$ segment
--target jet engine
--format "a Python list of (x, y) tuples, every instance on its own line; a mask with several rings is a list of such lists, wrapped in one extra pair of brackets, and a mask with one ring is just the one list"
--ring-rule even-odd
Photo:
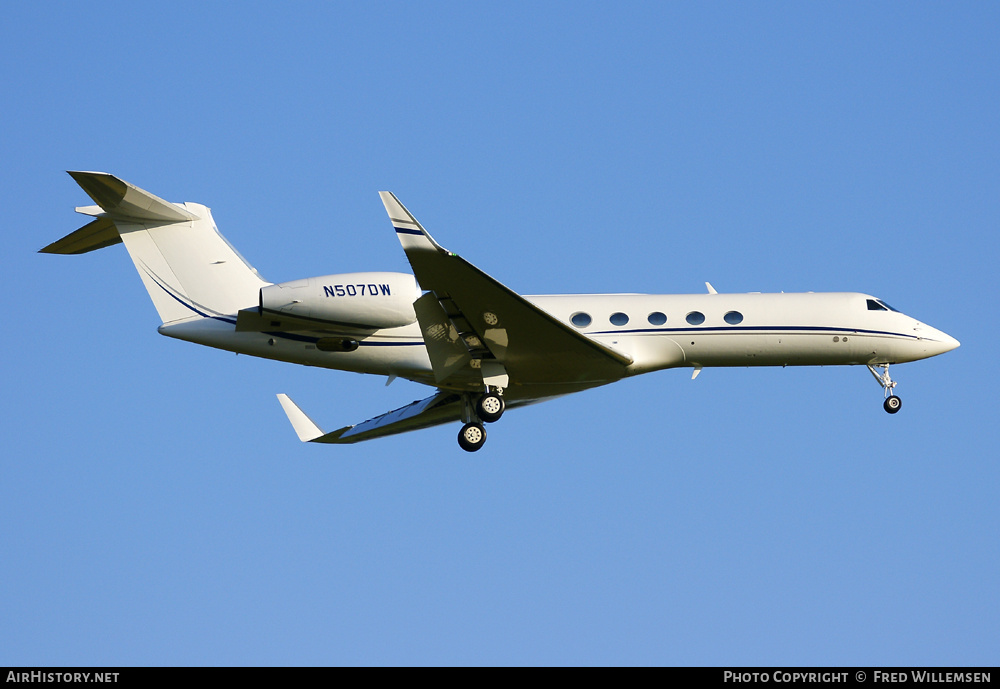
[(417, 321), (412, 303), (422, 295), (415, 278), (408, 274), (385, 272), (366, 272), (362, 273), (339, 274), (309, 278), (266, 286), (260, 290), (259, 306), (261, 314), (269, 313), (278, 314), (345, 327), (364, 329), (401, 327)]

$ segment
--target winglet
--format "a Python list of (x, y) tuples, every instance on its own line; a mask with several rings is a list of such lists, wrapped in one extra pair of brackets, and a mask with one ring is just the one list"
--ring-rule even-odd
[(391, 192), (381, 190), (379, 194), (403, 248), (406, 253), (412, 250), (435, 250), (445, 254), (450, 253), (438, 244)]
[(323, 436), (324, 432), (285, 394), (277, 394), (278, 399), (299, 438), (303, 442), (308, 442)]

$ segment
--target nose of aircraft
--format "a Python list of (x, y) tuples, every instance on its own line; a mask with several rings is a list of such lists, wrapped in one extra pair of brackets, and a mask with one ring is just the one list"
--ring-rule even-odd
[(934, 356), (948, 352), (960, 346), (960, 342), (942, 331), (926, 326), (921, 326), (920, 331), (921, 341), (924, 345), (927, 352), (927, 356)]
[(942, 332), (941, 334), (943, 337), (941, 341), (942, 353), (945, 352), (950, 351), (960, 346), (960, 342), (955, 338)]

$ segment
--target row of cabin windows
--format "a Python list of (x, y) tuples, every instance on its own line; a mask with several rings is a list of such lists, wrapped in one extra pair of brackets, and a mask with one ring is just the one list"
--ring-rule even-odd
[[(593, 322), (590, 315), (584, 312), (576, 312), (571, 318), (572, 324), (579, 328), (586, 328)], [(897, 312), (897, 310), (882, 300), (867, 299), (867, 310), (879, 310)], [(667, 321), (667, 316), (661, 312), (655, 311), (646, 316), (648, 323), (654, 326), (663, 326)], [(685, 317), (686, 322), (691, 325), (702, 325), (706, 319), (704, 314), (698, 311), (691, 311)], [(610, 324), (617, 326), (623, 326), (629, 324), (629, 316), (622, 312), (615, 312), (609, 318)], [(731, 325), (739, 325), (743, 320), (743, 315), (737, 311), (729, 311), (723, 317), (725, 322)]]
[[(580, 329), (588, 327), (594, 321), (588, 313), (578, 312), (571, 316), (571, 323)], [(648, 323), (654, 326), (663, 326), (667, 321), (667, 316), (661, 312), (655, 311), (646, 316)], [(691, 311), (685, 317), (686, 322), (691, 325), (702, 325), (706, 319), (705, 315), (698, 311)], [(629, 324), (629, 316), (622, 312), (615, 312), (609, 318), (610, 324), (617, 326), (623, 326)], [(740, 324), (743, 320), (743, 315), (737, 311), (729, 311), (723, 317), (726, 323), (733, 325)]]

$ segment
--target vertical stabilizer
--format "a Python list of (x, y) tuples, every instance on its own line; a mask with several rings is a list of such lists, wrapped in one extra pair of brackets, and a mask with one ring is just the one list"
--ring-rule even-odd
[(193, 316), (216, 317), (232, 315), (257, 303), (259, 289), (268, 284), (218, 232), (209, 208), (195, 203), (173, 204), (107, 173), (89, 172), (69, 172), (71, 176), (98, 205), (80, 208), (76, 211), (96, 218), (93, 222), (42, 249), (44, 253), (76, 254), (84, 253), (120, 242), (124, 243), (163, 322), (167, 323)]

